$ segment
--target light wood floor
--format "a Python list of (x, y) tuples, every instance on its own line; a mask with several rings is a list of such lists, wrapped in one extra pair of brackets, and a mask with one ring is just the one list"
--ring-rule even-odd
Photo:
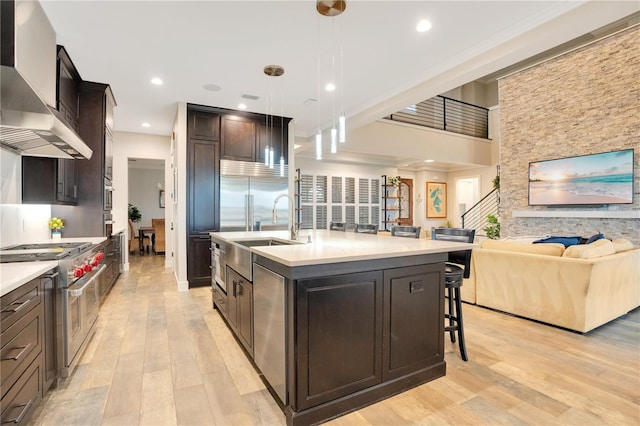
[[(58, 388), (49, 392), (31, 420), (34, 425), (198, 425), (283, 425), (284, 417), (216, 311), (212, 310), (210, 289), (200, 288), (178, 293), (172, 272), (164, 267), (164, 256), (131, 256), (131, 269), (121, 275), (101, 309), (96, 332), (75, 373)], [(640, 425), (640, 310), (635, 311), (585, 336), (465, 304), (466, 334), (470, 361), (466, 363), (460, 359), (456, 345), (445, 339), (447, 376), (332, 421), (329, 425), (444, 425), (448, 424), (565, 425)]]

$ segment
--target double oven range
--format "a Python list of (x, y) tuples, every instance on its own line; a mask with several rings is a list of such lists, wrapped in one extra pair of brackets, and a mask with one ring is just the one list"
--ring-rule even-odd
[(102, 276), (106, 267), (103, 244), (95, 245), (89, 242), (61, 242), (57, 243), (29, 244), (11, 246), (0, 249), (0, 263), (15, 262), (58, 261), (55, 310), (57, 358), (59, 377), (64, 378), (68, 376), (77, 363), (82, 352), (93, 334), (98, 314), (100, 299), (109, 283)]

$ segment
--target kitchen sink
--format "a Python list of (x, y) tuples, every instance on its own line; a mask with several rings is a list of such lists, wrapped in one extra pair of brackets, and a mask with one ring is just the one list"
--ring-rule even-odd
[(238, 244), (247, 247), (268, 246), (287, 245), (302, 244), (297, 241), (288, 240), (268, 239), (260, 239), (258, 240), (254, 240), (234, 241)]
[(303, 244), (301, 242), (283, 239), (265, 238), (252, 240), (241, 240), (231, 241), (231, 244), (227, 244), (226, 257), (226, 264), (248, 280), (253, 282), (252, 266), (255, 255), (249, 250), (252, 247), (267, 247), (269, 246)]

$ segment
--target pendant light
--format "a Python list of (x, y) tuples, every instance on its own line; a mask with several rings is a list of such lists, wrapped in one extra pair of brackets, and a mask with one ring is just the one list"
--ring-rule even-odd
[[(274, 170), (274, 156), (273, 133), (273, 92), (270, 91), (267, 102), (267, 128), (268, 142), (265, 147), (265, 165)], [(284, 73), (284, 67), (277, 65), (266, 65), (263, 70), (264, 74), (270, 77), (281, 77)], [(284, 176), (284, 159), (281, 154), (280, 165), (280, 175)], [(282, 149), (282, 142), (281, 144), (281, 151)]]
[[(334, 123), (331, 129), (331, 153), (337, 153), (337, 142), (346, 143), (346, 117), (344, 111), (344, 51), (342, 43), (342, 27), (341, 25), (340, 44), (340, 84), (339, 86), (341, 99), (340, 100), (340, 115), (337, 119), (338, 125)], [(316, 0), (316, 9), (319, 14), (328, 17), (334, 17), (343, 13), (346, 9), (346, 0)], [(319, 130), (319, 136), (316, 134), (316, 158), (318, 158), (318, 144), (321, 150), (322, 137)], [(333, 78), (335, 83), (335, 55), (333, 58)], [(318, 85), (320, 79), (319, 62), (320, 60), (318, 55)], [(333, 118), (335, 121), (335, 102), (333, 108)], [(332, 27), (332, 37), (333, 35), (333, 25)], [(319, 98), (319, 89), (318, 91), (318, 100)], [(335, 101), (335, 93), (334, 95), (334, 103)]]

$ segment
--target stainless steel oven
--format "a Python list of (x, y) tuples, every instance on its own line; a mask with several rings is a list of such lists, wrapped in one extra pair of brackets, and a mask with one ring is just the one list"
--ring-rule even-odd
[(103, 210), (108, 210), (108, 211), (112, 210), (113, 198), (113, 194), (114, 188), (113, 188), (111, 180), (110, 180), (106, 178), (104, 180), (104, 198), (103, 202), (104, 202)]
[(62, 377), (68, 376), (69, 371), (78, 361), (81, 354), (80, 350), (91, 335), (98, 315), (101, 282), (106, 265), (103, 264), (67, 288), (63, 289), (63, 329), (65, 346), (64, 351), (64, 366), (62, 372)]
[(59, 274), (55, 291), (56, 341), (57, 368), (61, 379), (67, 377), (79, 359), (95, 328), (100, 298), (101, 281), (106, 278), (103, 272), (106, 266), (105, 261), (104, 244), (93, 245), (89, 242), (54, 242), (16, 245), (0, 249), (0, 263), (13, 262), (57, 261)]

